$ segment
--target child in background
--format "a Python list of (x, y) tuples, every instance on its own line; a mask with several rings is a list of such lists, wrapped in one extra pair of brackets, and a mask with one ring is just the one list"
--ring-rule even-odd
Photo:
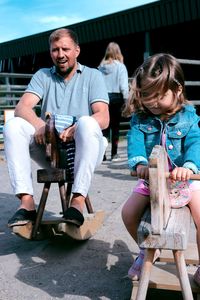
[[(136, 171), (138, 178), (137, 184), (129, 198), (124, 205), (122, 209), (122, 219), (128, 231), (137, 243), (137, 230), (143, 213), (146, 207), (149, 203), (149, 190), (147, 181), (149, 176), (148, 159), (154, 146), (159, 144), (164, 146), (167, 152), (169, 161), (170, 175), (172, 182), (182, 181), (188, 184), (190, 195), (190, 200), (188, 203), (197, 231), (197, 239), (198, 251), (200, 255), (200, 181), (195, 181), (189, 180), (191, 174), (200, 172), (200, 119), (191, 103), (186, 98), (185, 94), (184, 77), (182, 69), (176, 58), (169, 54), (160, 53), (150, 57), (136, 70), (131, 87), (130, 97), (123, 113), (125, 116), (132, 114), (131, 124), (131, 128), (128, 133), (128, 162), (130, 169)], [(144, 257), (144, 249), (140, 249), (139, 255), (135, 260), (128, 272), (128, 276), (133, 280), (139, 280)], [(200, 265), (194, 275), (195, 282), (200, 286)]]

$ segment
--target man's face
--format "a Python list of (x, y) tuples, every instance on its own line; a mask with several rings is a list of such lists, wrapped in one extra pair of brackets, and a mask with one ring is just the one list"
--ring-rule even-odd
[(52, 42), (50, 48), (50, 54), (53, 62), (56, 67), (58, 73), (64, 77), (68, 75), (76, 66), (76, 59), (78, 56), (80, 52), (80, 50), (79, 46), (74, 43), (72, 39), (68, 36), (61, 38), (57, 41)]

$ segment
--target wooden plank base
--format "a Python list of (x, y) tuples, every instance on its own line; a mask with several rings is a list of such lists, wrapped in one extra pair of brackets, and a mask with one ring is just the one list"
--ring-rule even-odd
[[(161, 254), (155, 264), (153, 265), (149, 283), (148, 288), (160, 289), (177, 291), (181, 291), (181, 289), (174, 260), (173, 254), (171, 250), (162, 250)], [(187, 269), (191, 286), (193, 293), (197, 293), (200, 300), (200, 287), (197, 286), (193, 280), (193, 275), (195, 272), (199, 263), (198, 254), (197, 243), (189, 243), (187, 248), (184, 252), (185, 261), (187, 265)], [(135, 300), (136, 298), (138, 288), (139, 284), (139, 281), (132, 281), (133, 285), (131, 300)], [(134, 259), (138, 256), (134, 255)]]
[[(31, 240), (32, 240), (32, 234), (33, 224), (30, 222), (25, 225), (21, 226), (15, 226), (12, 228), (13, 232), (14, 233), (19, 236), (26, 239)], [(55, 234), (55, 233), (51, 224), (41, 224), (39, 230), (35, 239), (33, 240), (42, 240), (53, 237)]]
[[(40, 240), (48, 238), (58, 234), (64, 234), (76, 240), (86, 240), (90, 238), (101, 226), (103, 222), (105, 213), (104, 211), (97, 211), (97, 212), (84, 216), (85, 220), (82, 226), (78, 227), (77, 226), (65, 223), (65, 219), (61, 218), (50, 219), (46, 220), (42, 220), (37, 236), (34, 240)], [(23, 226), (14, 226), (12, 229), (14, 233), (26, 239), (32, 239), (32, 231), (33, 225), (31, 222)]]
[[(153, 265), (148, 286), (148, 288), (161, 289), (166, 290), (177, 291), (181, 291), (181, 289), (179, 281), (175, 264), (170, 264), (155, 263), (157, 264)], [(193, 275), (196, 271), (197, 267), (190, 265), (191, 266), (187, 266), (187, 270), (191, 287), (193, 293), (198, 293), (196, 294), (200, 295), (200, 287), (198, 287), (195, 283), (193, 279)], [(133, 285), (131, 300), (135, 300), (136, 298), (137, 290), (139, 285), (139, 281), (132, 281)]]
[(31, 222), (27, 223), (26, 225), (20, 226), (16, 226), (12, 227), (12, 229), (13, 233), (17, 234), (17, 235), (26, 239), (31, 239), (31, 235), (33, 226)]
[(92, 235), (94, 235), (96, 231), (100, 228), (103, 222), (105, 213), (103, 212), (105, 211), (98, 211), (90, 215), (89, 213), (87, 217), (85, 217), (85, 220), (82, 226), (78, 227), (75, 226), (70, 224), (64, 223), (60, 223), (56, 226), (55, 231), (56, 229), (58, 233), (62, 233), (66, 234), (72, 238), (76, 240), (85, 240), (89, 239)]

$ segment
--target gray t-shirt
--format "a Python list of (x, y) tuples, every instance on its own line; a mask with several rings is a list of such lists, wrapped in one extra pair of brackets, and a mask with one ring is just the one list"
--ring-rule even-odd
[(37, 95), (42, 101), (42, 105), (41, 118), (45, 120), (45, 112), (49, 112), (55, 114), (70, 115), (74, 116), (78, 118), (85, 115), (92, 115), (91, 104), (98, 102), (102, 102), (109, 103), (108, 93), (105, 84), (103, 77), (100, 71), (93, 68), (91, 68), (78, 64), (77, 70), (72, 78), (68, 81), (64, 81), (63, 77), (56, 73), (55, 67), (49, 68), (43, 68), (36, 72), (33, 76), (25, 92), (33, 93)]

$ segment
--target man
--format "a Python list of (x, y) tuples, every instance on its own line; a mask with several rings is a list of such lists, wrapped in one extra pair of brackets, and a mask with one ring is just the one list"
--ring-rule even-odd
[[(101, 163), (106, 146), (106, 142), (102, 135), (102, 129), (104, 129), (109, 125), (108, 98), (108, 94), (101, 74), (98, 70), (86, 67), (77, 62), (80, 50), (76, 33), (71, 30), (62, 28), (55, 31), (49, 36), (50, 49), (50, 53), (54, 66), (49, 69), (45, 68), (41, 69), (34, 74), (24, 94), (17, 105), (15, 111), (15, 118), (10, 120), (5, 124), (4, 133), (5, 150), (10, 178), (13, 190), (16, 196), (20, 199), (21, 203), (18, 210), (8, 222), (8, 226), (25, 225), (27, 222), (35, 220), (36, 214), (31, 175), (31, 158), (44, 168), (47, 164), (45, 157), (45, 112), (73, 116), (77, 118), (77, 122), (69, 128), (63, 130), (58, 137), (64, 142), (75, 140), (76, 148), (74, 166), (74, 183), (72, 189), (73, 194), (70, 207), (64, 212), (64, 216), (67, 222), (72, 222), (79, 226), (84, 222), (83, 211), (85, 199), (89, 189), (92, 176), (96, 167)], [(36, 115), (33, 108), (40, 102), (38, 101), (42, 101), (41, 118)]]

